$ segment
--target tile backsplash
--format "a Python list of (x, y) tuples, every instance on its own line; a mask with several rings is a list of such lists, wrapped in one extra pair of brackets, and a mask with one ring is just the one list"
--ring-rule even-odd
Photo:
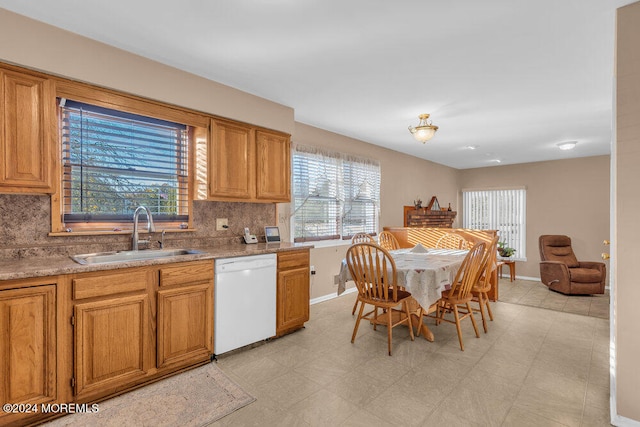
[[(98, 235), (92, 236), (49, 236), (50, 226), (50, 197), (45, 195), (14, 195), (0, 194), (0, 260), (44, 256), (66, 256), (71, 254), (130, 249), (131, 234)], [(195, 231), (175, 233), (168, 232), (165, 236), (165, 247), (177, 247), (200, 248), (232, 243), (241, 243), (243, 228), (247, 227), (263, 241), (264, 237), (264, 226), (276, 224), (276, 205), (268, 203), (254, 203), (194, 201), (192, 214)], [(228, 218), (229, 229), (222, 231), (216, 231), (216, 218)], [(151, 240), (160, 240), (162, 228), (157, 225), (157, 231)], [(146, 238), (146, 234), (141, 234), (141, 238)]]

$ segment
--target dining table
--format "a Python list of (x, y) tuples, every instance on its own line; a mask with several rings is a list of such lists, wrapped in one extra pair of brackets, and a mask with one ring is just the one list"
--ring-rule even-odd
[[(426, 312), (440, 297), (442, 292), (450, 286), (468, 251), (466, 250), (426, 248), (419, 244), (412, 248), (406, 248), (388, 251), (393, 259), (396, 266), (396, 284), (403, 287), (413, 295), (410, 301), (410, 311), (417, 321), (419, 331), (429, 341), (434, 341), (434, 335), (418, 316), (421, 306)], [(338, 296), (345, 292), (347, 282), (353, 280), (345, 259), (343, 259), (338, 277)]]

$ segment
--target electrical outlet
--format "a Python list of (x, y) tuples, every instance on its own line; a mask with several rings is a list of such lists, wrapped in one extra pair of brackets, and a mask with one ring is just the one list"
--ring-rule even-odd
[(217, 218), (216, 221), (216, 230), (218, 231), (222, 231), (228, 229), (228, 219), (226, 218)]
[(315, 275), (316, 273), (315, 266), (311, 265), (310, 268), (310, 273), (311, 275)]

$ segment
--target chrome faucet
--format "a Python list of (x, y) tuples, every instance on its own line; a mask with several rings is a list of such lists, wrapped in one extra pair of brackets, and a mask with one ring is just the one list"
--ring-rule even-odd
[(152, 215), (148, 208), (144, 206), (138, 206), (134, 212), (133, 219), (132, 249), (132, 250), (137, 252), (139, 243), (149, 243), (151, 239), (143, 240), (139, 240), (138, 225), (139, 216), (141, 211), (145, 210), (147, 217), (147, 232), (155, 232), (155, 228)]

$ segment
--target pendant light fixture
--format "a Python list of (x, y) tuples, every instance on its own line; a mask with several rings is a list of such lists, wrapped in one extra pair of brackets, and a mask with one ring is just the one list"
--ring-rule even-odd
[(434, 136), (436, 131), (438, 130), (438, 126), (433, 125), (428, 119), (430, 116), (428, 113), (419, 115), (420, 122), (415, 128), (411, 126), (408, 127), (409, 131), (413, 134), (414, 138), (424, 144)]

